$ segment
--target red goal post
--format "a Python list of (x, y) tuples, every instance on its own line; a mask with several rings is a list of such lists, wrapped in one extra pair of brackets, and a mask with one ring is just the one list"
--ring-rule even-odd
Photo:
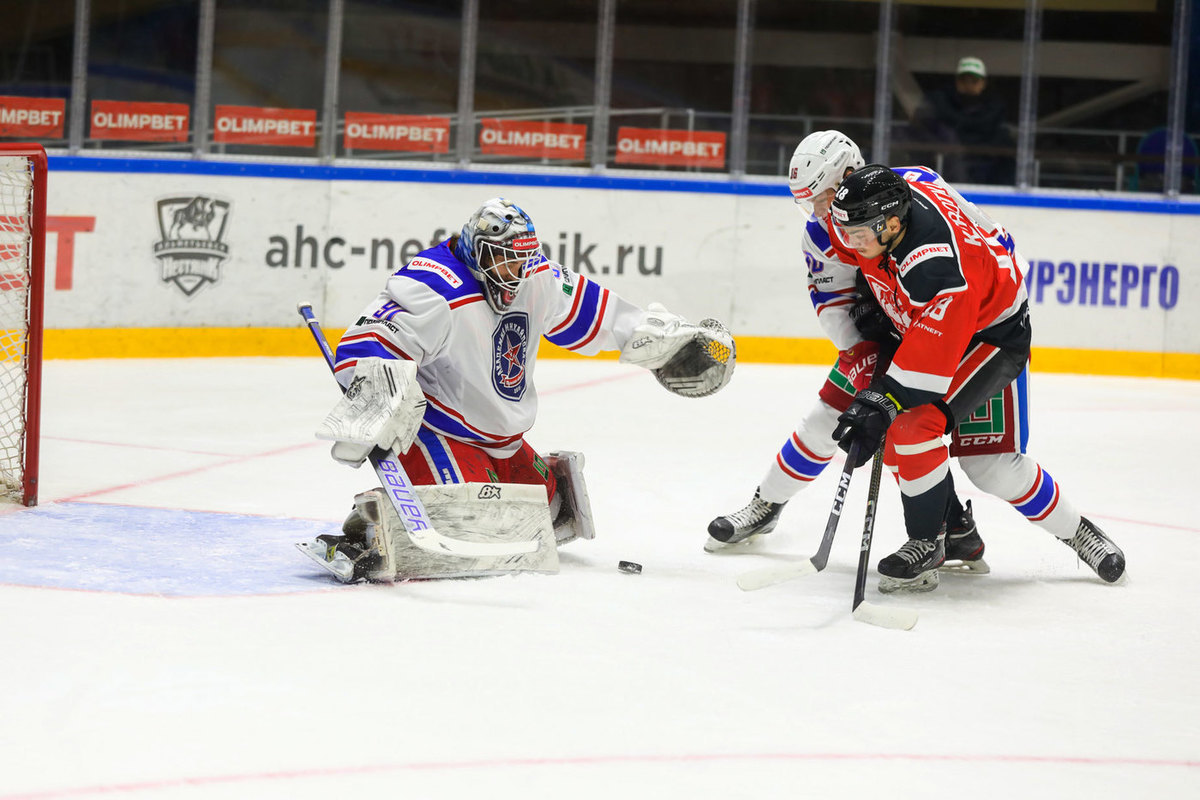
[(47, 163), (46, 153), (40, 145), (0, 143), (0, 502), (19, 502), (29, 507), (37, 504), (38, 492), (41, 378), (44, 282)]

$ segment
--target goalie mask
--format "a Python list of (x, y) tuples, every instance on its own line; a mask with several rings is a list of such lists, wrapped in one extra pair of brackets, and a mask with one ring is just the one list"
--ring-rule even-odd
[(533, 223), (524, 210), (503, 198), (497, 197), (486, 201), (471, 217), (462, 229), (455, 250), (456, 257), (466, 265), (483, 286), (486, 299), (496, 313), (502, 313), (509, 308), (515, 299), (533, 261), (541, 252)]
[(809, 215), (813, 214), (812, 199), (830, 189), (835, 189), (843, 178), (847, 167), (856, 170), (864, 167), (864, 160), (858, 147), (847, 135), (835, 130), (826, 130), (812, 133), (801, 141), (795, 150), (789, 166), (789, 186), (795, 201)]

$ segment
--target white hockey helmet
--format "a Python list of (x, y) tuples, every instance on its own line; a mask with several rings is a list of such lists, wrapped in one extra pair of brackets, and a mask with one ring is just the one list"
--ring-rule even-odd
[(456, 257), (468, 266), (474, 276), (484, 285), (486, 298), (495, 312), (503, 313), (515, 299), (531, 263), (541, 252), (534, 226), (528, 214), (520, 207), (501, 197), (486, 200), (462, 228), (455, 251)]
[(796, 202), (809, 214), (813, 213), (812, 198), (829, 189), (835, 188), (843, 178), (846, 168), (861, 169), (865, 162), (858, 147), (852, 139), (837, 130), (815, 131), (803, 139), (796, 148), (790, 162), (788, 176), (790, 189)]

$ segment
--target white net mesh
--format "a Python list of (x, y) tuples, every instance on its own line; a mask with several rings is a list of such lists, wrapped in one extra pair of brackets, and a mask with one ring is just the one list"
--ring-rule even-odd
[(33, 186), (32, 162), (27, 158), (0, 155), (0, 500), (22, 501), (25, 474), (26, 407), (28, 354), (30, 323), (30, 284), (31, 202)]

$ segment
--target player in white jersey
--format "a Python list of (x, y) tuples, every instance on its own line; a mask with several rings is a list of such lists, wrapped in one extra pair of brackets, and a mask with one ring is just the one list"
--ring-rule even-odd
[[(839, 415), (848, 408), (856, 392), (869, 386), (881, 351), (887, 360), (899, 337), (870, 293), (856, 286), (857, 266), (841, 260), (832, 248), (826, 223), (835, 190), (845, 176), (865, 165), (858, 146), (848, 137), (835, 129), (812, 133), (799, 143), (789, 164), (789, 185), (795, 201), (807, 214), (801, 245), (808, 268), (809, 293), (821, 328), (838, 349), (839, 357), (818, 394), (818, 399), (777, 454), (745, 509), (715, 518), (709, 525), (705, 550), (713, 552), (750, 541), (775, 529), (784, 505), (822, 472), (838, 449), (832, 437)], [(983, 541), (978, 532), (969, 501), (964, 508), (954, 493), (947, 513), (947, 559), (952, 566), (980, 573), (987, 572)]]
[[(333, 458), (357, 467), (377, 445), (396, 454), (412, 485), (515, 484), (542, 486), (558, 543), (592, 535), (580, 453), (550, 453), (544, 460), (524, 438), (536, 419), (539, 400), (533, 376), (541, 339), (583, 355), (621, 350), (621, 361), (649, 368), (667, 389), (686, 396), (705, 396), (728, 382), (735, 360), (733, 339), (721, 324), (709, 319), (696, 326), (654, 303), (646, 311), (589, 279), (545, 258), (528, 212), (501, 197), (485, 201), (458, 234), (419, 254), (397, 271), (342, 336), (335, 355), (335, 375), (349, 392), (318, 435), (335, 440)], [(415, 574), (398, 562), (392, 575), (379, 575), (376, 555), (364, 544), (362, 530), (387, 514), (375, 498), (370, 505), (358, 501), (341, 537), (321, 536), (330, 562), (340, 552), (355, 565), (350, 578), (410, 578)], [(369, 420), (372, 433), (363, 437), (361, 420)], [(472, 574), (459, 563), (454, 574)]]

